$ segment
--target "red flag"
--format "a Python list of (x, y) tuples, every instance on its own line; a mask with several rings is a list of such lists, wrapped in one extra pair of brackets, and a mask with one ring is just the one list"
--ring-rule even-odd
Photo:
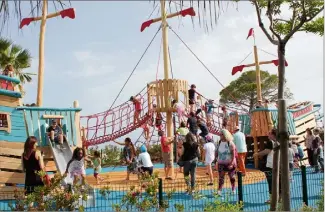
[(246, 39), (247, 39), (251, 36), (255, 37), (254, 36), (254, 32), (253, 28), (251, 28), (248, 33), (248, 35)]

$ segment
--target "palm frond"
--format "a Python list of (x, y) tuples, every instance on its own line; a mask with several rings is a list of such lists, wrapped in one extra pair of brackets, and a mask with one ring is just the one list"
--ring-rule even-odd
[(11, 49), (9, 55), (11, 57), (15, 56), (17, 54), (21, 51), (22, 51), (22, 47), (18, 45), (11, 45)]

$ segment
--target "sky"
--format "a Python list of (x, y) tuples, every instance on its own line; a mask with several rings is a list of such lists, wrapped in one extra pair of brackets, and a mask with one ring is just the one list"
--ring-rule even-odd
[[(140, 32), (141, 23), (146, 21), (154, 8), (154, 3), (150, 1), (123, 1), (119, 2), (103, 1), (71, 1), (77, 15), (74, 20), (66, 18), (56, 18), (47, 20), (45, 46), (45, 57), (44, 94), (43, 98), (44, 106), (51, 107), (71, 107), (74, 100), (78, 100), (82, 110), (81, 115), (88, 115), (107, 110), (110, 106), (149, 43), (159, 27), (158, 23), (153, 24), (144, 31)], [(270, 43), (258, 26), (255, 10), (249, 2), (242, 2), (238, 4), (223, 2), (223, 7), (217, 23), (212, 30), (207, 31), (199, 25), (198, 17), (187, 17), (169, 19), (168, 23), (192, 50), (225, 86), (241, 75), (231, 76), (232, 67), (238, 65), (253, 49), (253, 39), (246, 40), (249, 29), (254, 28), (260, 61), (276, 59), (277, 50), (275, 46)], [(293, 37), (287, 45), (286, 56), (289, 65), (286, 69), (287, 83), (293, 94), (295, 102), (308, 100), (318, 103), (323, 103), (323, 38), (316, 35), (300, 32)], [(218, 100), (220, 91), (222, 87), (193, 56), (170, 30), (168, 36), (174, 78), (185, 79), (191, 84), (196, 84), (197, 88), (207, 97)], [(161, 40), (161, 33), (159, 33), (118, 99), (115, 105), (121, 104), (140, 91), (145, 87), (147, 82), (155, 81)], [(38, 53), (39, 21), (22, 29), (18, 29), (19, 22), (13, 18), (1, 35), (30, 50), (33, 58), (31, 67), (26, 72), (38, 73)], [(33, 82), (25, 85), (26, 96), (23, 103), (31, 103), (36, 102), (37, 85), (37, 77), (34, 77)], [(277, 67), (273, 65), (263, 65), (261, 69), (277, 75)], [(158, 72), (158, 78), (163, 78), (163, 63), (161, 57)], [(254, 58), (252, 53), (243, 63), (254, 63)], [(159, 5), (156, 10), (152, 13), (152, 17), (160, 16)], [(22, 17), (30, 17), (29, 11), (23, 9)], [(56, 10), (50, 2), (49, 12)], [(174, 13), (176, 4), (171, 3), (171, 9)], [(29, 3), (23, 1), (22, 5), (29, 8)], [(284, 10), (284, 16), (288, 15), (290, 11)], [(190, 5), (185, 1), (184, 5)]]

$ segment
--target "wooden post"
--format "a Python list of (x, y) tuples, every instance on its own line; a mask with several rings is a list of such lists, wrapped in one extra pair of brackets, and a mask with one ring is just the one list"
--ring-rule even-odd
[(259, 65), (257, 49), (256, 45), (254, 45), (254, 55), (255, 61), (256, 73), (256, 77), (257, 93), (257, 97), (258, 105), (261, 106), (262, 101), (261, 84), (260, 73), (260, 69)]
[[(74, 125), (75, 123), (76, 137), (77, 135), (76, 140), (76, 146), (81, 147), (82, 147), (81, 131), (80, 128), (80, 113), (81, 112), (77, 111), (75, 113), (75, 121)], [(73, 103), (73, 107), (75, 108), (79, 108), (79, 103), (76, 99)]]
[[(167, 137), (172, 137), (173, 135), (172, 122), (172, 113), (170, 109), (170, 102), (168, 96), (169, 92), (168, 89), (169, 69), (168, 45), (167, 22), (167, 16), (165, 8), (165, 0), (160, 0), (161, 6), (162, 29), (163, 46), (163, 50), (164, 70), (164, 83), (167, 83), (166, 84), (163, 89), (164, 89), (165, 99), (165, 105), (167, 113), (166, 114), (166, 129)], [(170, 158), (172, 162), (173, 160), (174, 156), (173, 155), (173, 145), (171, 145), (171, 149)], [(174, 172), (174, 164), (172, 163), (171, 172), (173, 178)]]
[(45, 39), (46, 23), (48, 6), (48, 2), (47, 0), (43, 0), (42, 16), (40, 28), (39, 48), (39, 57), (38, 76), (38, 80), (37, 99), (37, 103), (36, 103), (38, 107), (42, 106), (43, 102), (43, 92), (44, 64), (44, 56), (45, 58), (44, 51)]

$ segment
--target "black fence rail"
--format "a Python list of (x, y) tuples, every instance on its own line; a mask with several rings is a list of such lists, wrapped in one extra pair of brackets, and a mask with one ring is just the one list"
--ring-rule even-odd
[[(121, 210), (136, 211), (156, 211), (160, 208), (164, 208), (167, 211), (203, 211), (226, 210), (226, 208), (233, 207), (232, 210), (256, 211), (268, 211), (270, 205), (265, 202), (269, 199), (269, 189), (266, 177), (267, 173), (257, 171), (249, 172), (243, 177), (240, 172), (236, 174), (235, 190), (232, 192), (230, 180), (226, 174), (225, 181), (221, 194), (218, 194), (218, 177), (215, 177), (213, 185), (207, 185), (209, 181), (207, 177), (197, 178), (195, 182), (195, 188), (192, 192), (186, 183), (184, 179), (171, 180), (153, 179), (145, 181), (135, 182), (127, 182), (119, 184), (108, 184), (88, 190), (88, 200), (78, 199), (74, 205), (73, 209), (82, 209), (86, 211), (117, 211)], [(323, 198), (323, 188), (324, 184), (323, 173), (315, 172), (313, 168), (303, 166), (292, 171), (292, 178), (290, 182), (291, 205), (292, 211), (297, 211), (302, 208), (304, 204), (317, 209), (319, 201)], [(24, 198), (24, 188), (17, 187), (17, 191), (0, 191), (0, 211), (11, 211), (10, 204), (14, 207), (17, 202), (15, 198)]]

